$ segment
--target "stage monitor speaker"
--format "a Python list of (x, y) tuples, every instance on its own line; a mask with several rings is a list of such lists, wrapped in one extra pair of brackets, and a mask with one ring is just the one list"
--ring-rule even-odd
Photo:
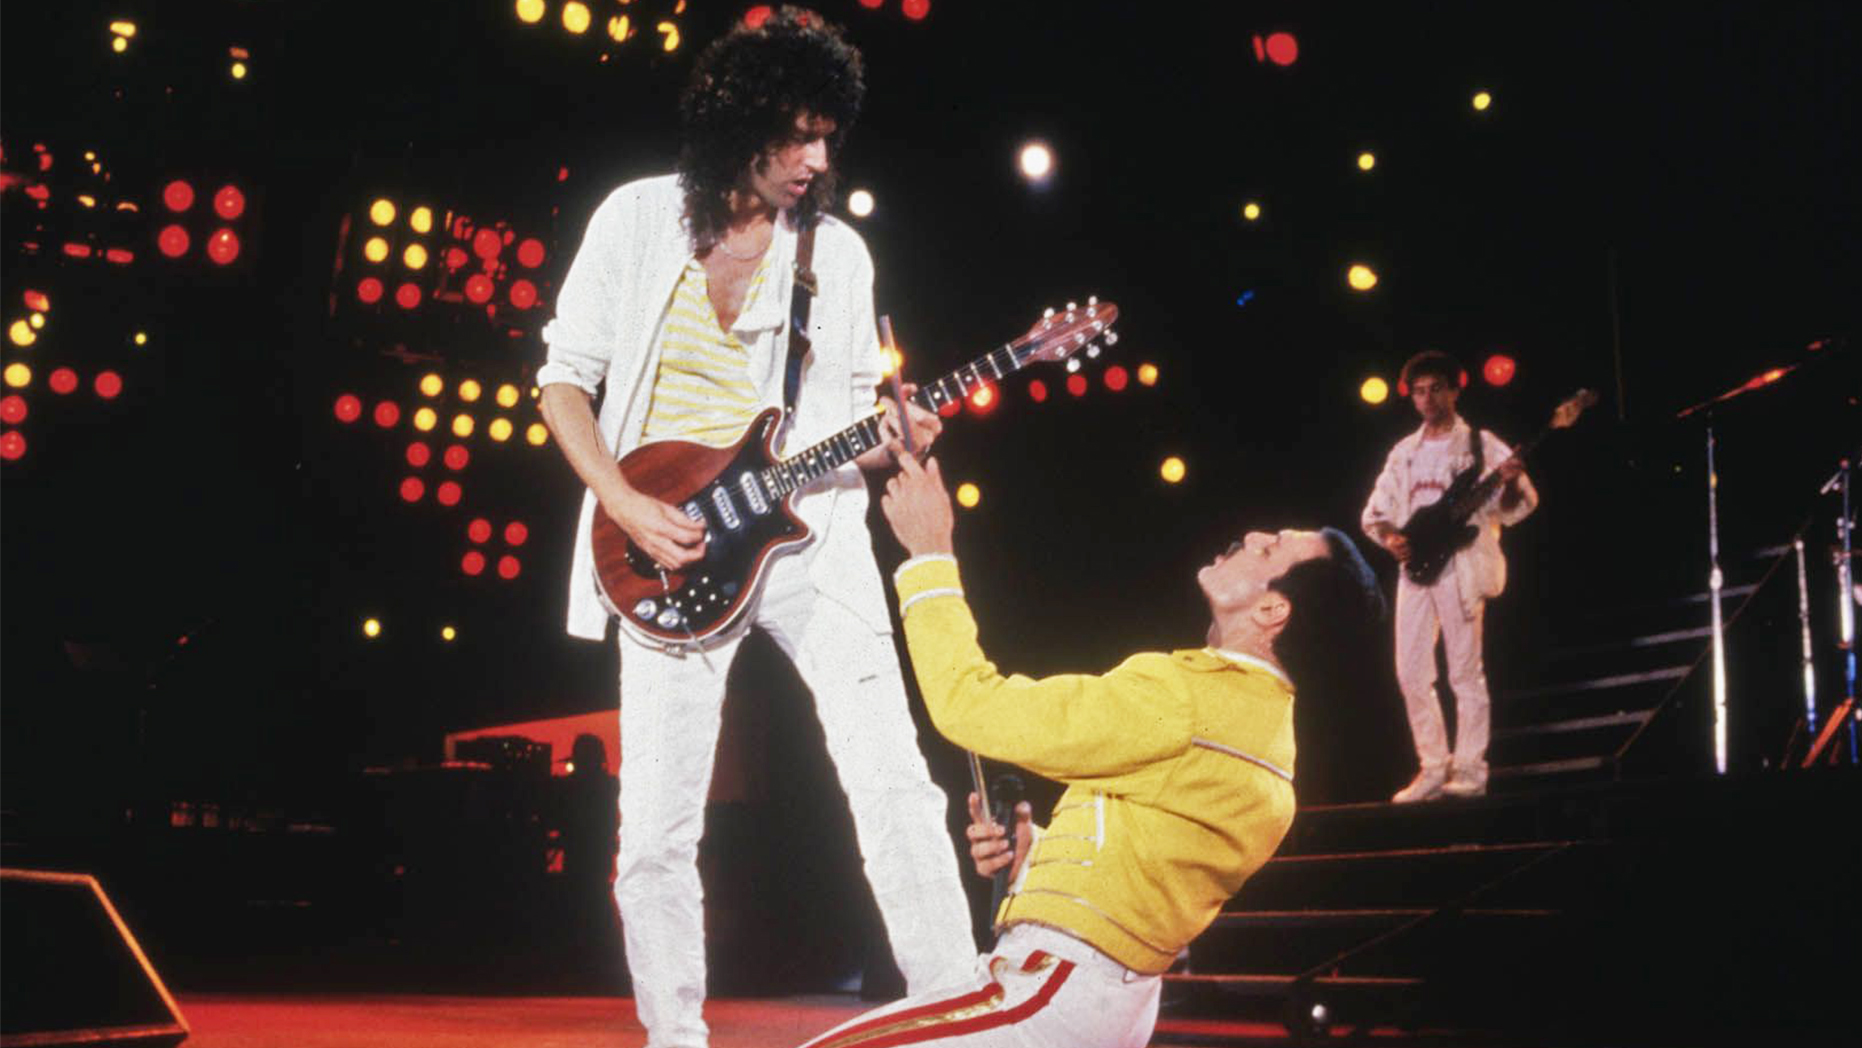
[(50, 1048), (54, 1046), (96, 1045), (159, 1048), (180, 1044), (190, 1033), (178, 1007), (131, 932), (91, 875), (3, 869), (0, 877), (0, 1048)]

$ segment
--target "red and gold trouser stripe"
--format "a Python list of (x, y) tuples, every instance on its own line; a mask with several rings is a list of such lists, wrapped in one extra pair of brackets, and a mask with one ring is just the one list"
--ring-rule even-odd
[(1032, 952), (1019, 969), (1024, 973), (1035, 973), (1052, 966), (1052, 972), (1032, 996), (1009, 1009), (1001, 1009), (1004, 992), (1000, 981), (993, 977), (998, 965), (1007, 961), (1006, 957), (990, 959), (991, 981), (976, 991), (886, 1014), (831, 1032), (803, 1048), (889, 1048), (978, 1033), (1025, 1021), (1048, 1005), (1073, 971), (1075, 962), (1057, 959), (1040, 950)]

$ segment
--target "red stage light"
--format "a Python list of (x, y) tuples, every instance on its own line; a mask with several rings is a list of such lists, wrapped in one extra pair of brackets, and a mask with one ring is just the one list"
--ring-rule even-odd
[(527, 280), (519, 279), (510, 286), (510, 299), (513, 306), (518, 309), (528, 309), (535, 305), (537, 300), (537, 292), (535, 286)]
[(374, 421), (380, 428), (390, 428), (399, 422), (401, 413), (398, 405), (391, 401), (384, 400), (378, 403), (373, 414)]
[(99, 373), (94, 379), (93, 386), (96, 393), (103, 399), (114, 399), (123, 391), (123, 381), (120, 375), (113, 371), (106, 370)]
[(467, 552), (462, 559), (461, 568), (464, 573), (470, 576), (478, 576), (484, 571), (486, 563), (484, 555), (475, 549)]
[(412, 283), (404, 283), (397, 288), (395, 295), (396, 301), (402, 308), (411, 310), (417, 307), (421, 300), (421, 292), (418, 286)]
[[(1280, 66), (1290, 66), (1297, 60), (1299, 51), (1297, 39), (1293, 34), (1285, 32), (1275, 32), (1266, 37), (1263, 48), (1266, 60)], [(1257, 49), (1257, 56), (1261, 53)]]
[(365, 304), (376, 304), (383, 295), (384, 289), (381, 281), (377, 278), (371, 276), (364, 278), (358, 282), (356, 291), (358, 299)]
[(134, 261), (134, 253), (127, 249), (113, 247), (105, 250), (105, 260), (115, 264), (128, 264)]
[(903, 0), (901, 10), (907, 19), (921, 22), (928, 14), (930, 5), (929, 0)]
[(240, 244), (236, 234), (230, 229), (222, 228), (215, 231), (207, 242), (206, 251), (210, 259), (218, 265), (227, 265), (237, 259), (240, 251)]
[(163, 190), (163, 202), (169, 209), (177, 213), (185, 212), (193, 205), (195, 194), (191, 184), (183, 180), (176, 180), (169, 183)]
[(49, 376), (48, 385), (52, 392), (60, 395), (69, 394), (77, 388), (79, 380), (75, 371), (69, 368), (60, 367), (54, 370)]
[(517, 259), (523, 266), (534, 269), (540, 266), (545, 260), (545, 249), (541, 242), (534, 238), (527, 238), (519, 244), (517, 251)]
[(352, 394), (346, 393), (338, 397), (335, 403), (334, 410), (336, 418), (341, 422), (348, 423), (354, 422), (360, 417), (362, 410), (362, 404), (359, 398)]
[(502, 240), (496, 230), (488, 228), (480, 228), (474, 236), (473, 241), (473, 251), (480, 258), (489, 261), (496, 258), (500, 252), (502, 245)]
[(1516, 363), (1511, 357), (1504, 354), (1493, 354), (1485, 362), (1482, 370), (1484, 379), (1492, 386), (1498, 387), (1507, 385), (1515, 375)]
[(443, 255), (444, 263), (448, 270), (455, 271), (465, 266), (469, 260), (467, 253), (461, 248), (456, 245), (449, 245)]
[(216, 194), (213, 201), (214, 212), (227, 221), (235, 220), (243, 213), (246, 203), (243, 193), (235, 186), (229, 184), (221, 188)]
[(87, 258), (91, 256), (92, 250), (88, 244), (77, 242), (68, 242), (63, 247), (64, 253), (71, 257), (82, 258)]
[(743, 22), (749, 28), (754, 29), (759, 28), (774, 14), (771, 5), (755, 5), (748, 9), (743, 16)]
[(1104, 375), (1104, 382), (1108, 389), (1115, 392), (1124, 390), (1127, 386), (1129, 379), (1129, 374), (1123, 366), (1113, 365), (1107, 369)]
[(409, 464), (416, 468), (424, 467), (431, 459), (431, 449), (425, 442), (415, 441), (408, 446), (406, 453), (406, 458)]
[(24, 437), (16, 431), (8, 431), (0, 435), (0, 459), (11, 461), (17, 460), (23, 456), (26, 450), (26, 442)]
[(28, 415), (28, 406), (23, 397), (16, 395), (9, 395), (0, 399), (0, 422), (16, 425), (24, 420)]
[(978, 414), (987, 414), (996, 406), (997, 400), (995, 389), (988, 384), (980, 386), (969, 395), (968, 400), (973, 411)]
[(27, 308), (36, 312), (49, 312), (51, 308), (50, 302), (46, 295), (40, 291), (28, 289), (24, 293), (24, 302)]
[(869, 9), (877, 9), (883, 6), (884, 0), (859, 0), (861, 5)]
[(506, 543), (512, 546), (522, 546), (528, 539), (528, 530), (526, 525), (520, 521), (513, 521), (507, 525), (504, 531), (504, 538)]
[(1087, 390), (1087, 380), (1083, 374), (1076, 373), (1068, 376), (1067, 387), (1069, 393), (1077, 397), (1083, 396)]
[(479, 518), (472, 521), (468, 526), (467, 533), (471, 541), (475, 543), (483, 543), (488, 541), (492, 533), (492, 526), (489, 521), (483, 518)]
[(501, 577), (507, 580), (515, 579), (521, 571), (520, 561), (515, 556), (505, 555), (500, 558), (498, 564), (498, 572)]
[(462, 470), (469, 463), (469, 454), (465, 446), (454, 444), (447, 447), (443, 454), (443, 462), (450, 469), (455, 471)]
[(1028, 384), (1028, 392), (1032, 400), (1038, 403), (1044, 402), (1048, 396), (1048, 390), (1043, 380), (1035, 379)]
[(456, 482), (444, 481), (436, 489), (436, 499), (441, 505), (450, 507), (458, 504), (462, 496), (462, 489)]
[(419, 501), (425, 494), (425, 484), (419, 477), (406, 477), (401, 483), (399, 489), (400, 497), (405, 501), (411, 503)]
[(465, 293), (467, 298), (474, 303), (483, 304), (491, 298), (494, 291), (494, 285), (491, 279), (482, 274), (475, 274), (468, 278), (465, 284)]
[(186, 230), (178, 224), (172, 224), (162, 229), (158, 236), (158, 245), (163, 254), (171, 258), (179, 258), (189, 250), (190, 239)]

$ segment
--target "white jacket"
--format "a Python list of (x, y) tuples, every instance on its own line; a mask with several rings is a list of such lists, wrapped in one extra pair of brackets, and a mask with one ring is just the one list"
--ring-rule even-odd
[[(1499, 543), (1500, 529), (1525, 519), (1538, 505), (1538, 494), (1524, 473), (1517, 479), (1521, 498), (1510, 510), (1502, 510), (1498, 493), (1476, 512), (1469, 522), (1480, 530), (1474, 543), (1457, 553), (1451, 562), (1465, 614), (1472, 617), (1482, 600), (1500, 595), (1506, 583), (1506, 562)], [(1413, 461), (1425, 432), (1421, 427), (1397, 442), (1389, 454), (1361, 516), (1362, 530), (1375, 540), (1379, 525), (1402, 528), (1416, 511), (1410, 504)], [(1473, 465), (1471, 428), (1458, 416), (1450, 436), (1453, 452), (1453, 471), (1457, 474)], [(1488, 431), (1483, 431), (1483, 476), (1489, 474), (1512, 454), (1508, 446)]]
[[(599, 433), (619, 458), (639, 445), (660, 360), (654, 335), (692, 250), (676, 175), (637, 180), (617, 188), (597, 209), (557, 296), (555, 317), (542, 329), (548, 360), (536, 375), (538, 385), (569, 382), (593, 396), (605, 380), (598, 416)], [(818, 225), (813, 265), (819, 289), (809, 312), (812, 344), (785, 449), (792, 453), (849, 426), (874, 411), (882, 361), (872, 303), (873, 264), (859, 234), (829, 216)], [(890, 632), (885, 600), (866, 525), (868, 491), (858, 468), (849, 464), (809, 485), (797, 498), (796, 511), (815, 534), (809, 546), (783, 556), (810, 556), (810, 576), (820, 593), (843, 604), (878, 632)], [(784, 212), (769, 247), (774, 294), (758, 294), (732, 328), (753, 352), (787, 357), (787, 320), (798, 235)], [(608, 616), (596, 589), (590, 533), (597, 502), (587, 491), (577, 526), (568, 605), (568, 633), (588, 639), (602, 639)], [(773, 406), (782, 398), (779, 379), (776, 389), (764, 391)]]

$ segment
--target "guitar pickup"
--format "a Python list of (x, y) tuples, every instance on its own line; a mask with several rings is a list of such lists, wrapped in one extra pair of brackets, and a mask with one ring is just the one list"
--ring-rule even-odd
[(753, 473), (745, 472), (738, 477), (738, 485), (753, 515), (762, 516), (769, 512), (770, 505)]
[(711, 500), (719, 518), (727, 530), (736, 531), (742, 528), (743, 522), (726, 488), (719, 486), (712, 489)]

